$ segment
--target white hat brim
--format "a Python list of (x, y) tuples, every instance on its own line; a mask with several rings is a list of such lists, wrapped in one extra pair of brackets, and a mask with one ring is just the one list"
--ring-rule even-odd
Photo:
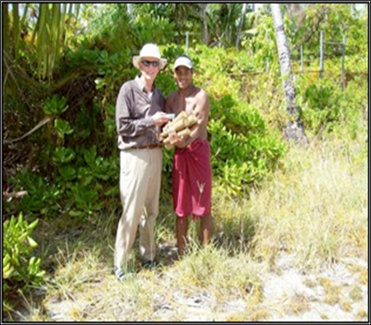
[[(141, 59), (141, 57), (139, 56), (133, 56), (133, 63), (134, 67), (135, 67), (140, 70), (139, 63)], [(159, 69), (163, 69), (167, 63), (167, 59), (162, 58), (158, 60), (160, 61), (160, 63), (159, 67), (161, 68)]]
[(193, 64), (191, 60), (187, 57), (183, 56), (181, 56), (177, 58), (174, 64), (174, 72), (178, 67), (183, 66), (189, 69), (193, 69)]

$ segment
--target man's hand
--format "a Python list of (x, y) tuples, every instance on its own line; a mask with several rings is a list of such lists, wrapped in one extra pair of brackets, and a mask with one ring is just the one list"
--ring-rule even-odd
[(174, 145), (179, 148), (185, 148), (187, 145), (185, 141), (184, 137), (181, 136), (179, 137), (175, 130), (170, 128), (169, 131), (169, 135), (168, 135), (170, 142), (170, 144)]
[(169, 140), (171, 144), (174, 144), (181, 140), (179, 136), (177, 134), (175, 130), (171, 128), (168, 128), (168, 134)]
[(163, 131), (167, 131), (171, 126), (171, 123), (166, 123), (168, 124), (165, 124), (164, 128), (163, 126)]
[(171, 120), (170, 119), (170, 118), (166, 113), (162, 112), (157, 112), (152, 116), (154, 120), (156, 126), (161, 126)]

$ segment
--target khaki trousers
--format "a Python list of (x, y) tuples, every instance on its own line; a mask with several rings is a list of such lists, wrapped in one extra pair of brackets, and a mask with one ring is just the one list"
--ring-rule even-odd
[(139, 236), (139, 250), (141, 258), (145, 261), (154, 259), (155, 255), (155, 245), (154, 232), (155, 220), (159, 212), (159, 199), (161, 180), (163, 153), (159, 147), (152, 149), (129, 149), (120, 151), (120, 196), (123, 208), (122, 215), (119, 222), (116, 237), (114, 262), (115, 267), (126, 270), (130, 252), (135, 239), (138, 226), (140, 231)]

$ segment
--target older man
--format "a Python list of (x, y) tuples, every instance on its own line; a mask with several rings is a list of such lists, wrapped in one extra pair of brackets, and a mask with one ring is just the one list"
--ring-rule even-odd
[(165, 108), (165, 112), (178, 114), (184, 110), (187, 114), (194, 113), (198, 118), (198, 122), (197, 126), (191, 133), (189, 137), (185, 138), (178, 137), (177, 134), (169, 129), (169, 135), (171, 139), (171, 143), (176, 146), (174, 155), (172, 176), (173, 184), (173, 201), (176, 217), (176, 229), (179, 255), (183, 255), (186, 248), (188, 227), (188, 216), (193, 215), (194, 219), (201, 219), (201, 239), (204, 246), (210, 241), (212, 234), (211, 197), (212, 173), (210, 159), (210, 146), (207, 140), (207, 131), (208, 117), (210, 109), (209, 99), (205, 91), (197, 87), (193, 83), (193, 64), (191, 60), (188, 56), (182, 55), (176, 59), (174, 66), (174, 75), (179, 89), (170, 94), (166, 100)]
[(164, 112), (164, 98), (160, 91), (155, 85), (155, 80), (159, 72), (166, 64), (167, 60), (162, 58), (158, 47), (154, 44), (148, 43), (143, 46), (138, 56), (133, 56), (133, 64), (141, 72), (135, 79), (125, 82), (122, 86), (118, 95), (116, 105), (116, 124), (118, 136), (118, 147), (120, 151), (120, 194), (123, 210), (118, 226), (115, 247), (114, 270), (117, 277), (120, 281), (124, 280), (128, 270), (127, 265), (130, 252), (134, 242), (138, 225), (140, 230), (140, 254), (143, 262), (149, 266), (154, 262), (155, 252), (154, 226), (159, 210), (159, 198), (163, 157), (159, 141), (157, 136), (162, 125), (170, 120)]

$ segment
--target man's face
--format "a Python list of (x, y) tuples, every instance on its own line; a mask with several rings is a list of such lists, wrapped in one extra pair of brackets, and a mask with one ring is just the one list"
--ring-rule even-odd
[(179, 88), (183, 89), (188, 88), (191, 84), (192, 86), (192, 79), (193, 75), (192, 70), (184, 66), (178, 66), (175, 71), (174, 76), (179, 87)]
[(141, 59), (139, 66), (140, 66), (140, 70), (145, 79), (150, 81), (154, 81), (160, 69), (160, 63), (158, 59), (153, 57), (146, 57)]

